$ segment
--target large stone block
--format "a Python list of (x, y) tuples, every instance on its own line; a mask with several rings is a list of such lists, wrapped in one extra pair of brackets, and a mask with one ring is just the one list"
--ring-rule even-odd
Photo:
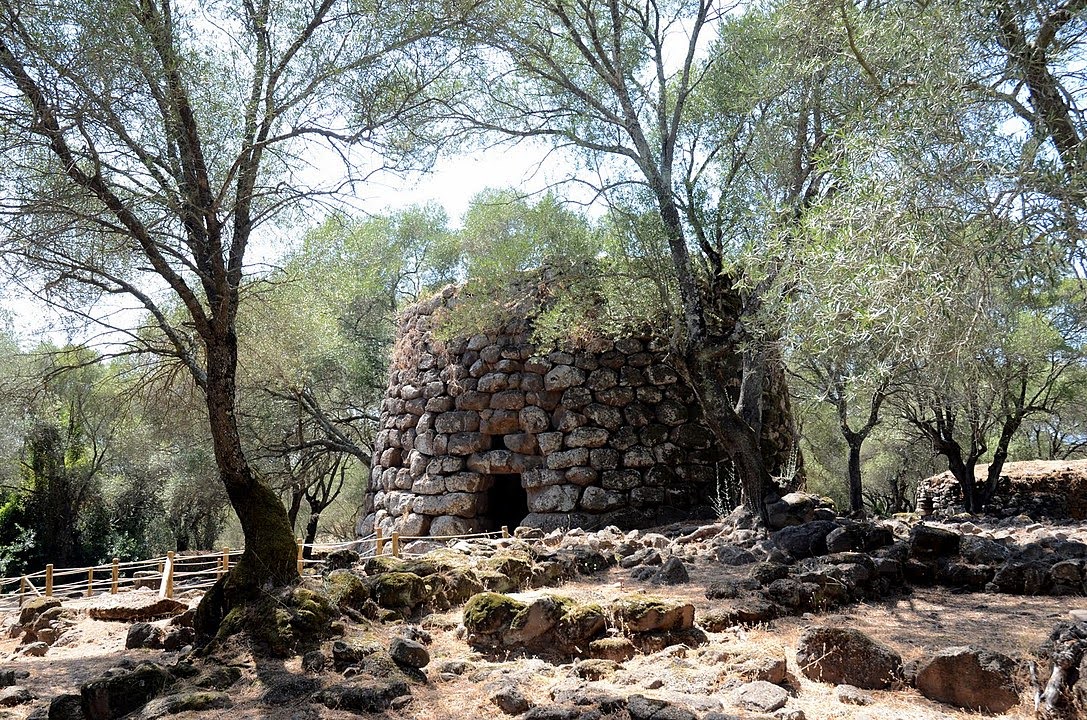
[(449, 434), (463, 432), (476, 432), (479, 428), (480, 419), (478, 413), (461, 410), (442, 413), (436, 416), (434, 420), (434, 428), (437, 433)]
[(470, 534), (482, 531), (483, 529), (482, 523), (476, 518), (466, 518), (454, 516), (440, 516), (435, 518), (431, 521), (429, 532), (430, 536), (450, 536)]
[(533, 406), (522, 408), (518, 415), (520, 427), (524, 432), (531, 433), (541, 433), (547, 430), (550, 426), (550, 414), (541, 408)]
[(527, 472), (522, 475), (522, 486), (527, 489), (547, 486), (561, 484), (565, 482), (565, 470), (534, 469)]
[(490, 403), (490, 408), (501, 410), (518, 411), (525, 407), (525, 394), (519, 390), (505, 390), (500, 392), (496, 392), (491, 398)]
[(490, 440), (485, 434), (473, 432), (471, 433), (456, 433), (449, 435), (448, 440), (447, 452), (451, 455), (464, 456), (484, 450), (490, 446)]
[(601, 476), (601, 483), (604, 489), (621, 490), (629, 490), (640, 485), (642, 478), (641, 473), (636, 470), (613, 470), (603, 472)]
[(564, 469), (579, 466), (587, 465), (589, 458), (589, 450), (586, 448), (576, 448), (552, 453), (546, 457), (545, 461), (547, 469)]
[(444, 495), (422, 496), (416, 496), (411, 507), (413, 512), (432, 516), (449, 515), (468, 518), (477, 516), (487, 510), (487, 500), (486, 495), (479, 493), (448, 493)]
[(546, 390), (561, 390), (580, 385), (584, 382), (586, 376), (583, 371), (571, 365), (565, 364), (558, 364), (546, 373), (544, 380), (544, 385)]
[(541, 513), (568, 512), (575, 508), (581, 491), (580, 487), (565, 484), (548, 486), (541, 488), (531, 488), (527, 490), (529, 511)]
[(627, 495), (623, 492), (608, 490), (595, 486), (585, 487), (580, 503), (582, 509), (593, 512), (604, 512), (624, 506), (627, 501)]
[(516, 432), (520, 430), (519, 412), (511, 410), (489, 409), (480, 412), (480, 431), (487, 435), (504, 435)]
[(607, 444), (609, 434), (606, 429), (597, 427), (579, 427), (568, 433), (565, 438), (565, 445), (569, 448), (600, 448)]
[(475, 493), (484, 491), (490, 488), (493, 483), (493, 478), (473, 472), (459, 472), (449, 475), (444, 478), (446, 489), (450, 492), (462, 492)]

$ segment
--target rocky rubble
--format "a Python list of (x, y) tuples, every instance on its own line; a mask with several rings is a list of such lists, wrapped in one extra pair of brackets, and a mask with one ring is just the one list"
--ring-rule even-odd
[[(0, 692), (0, 703), (39, 710), (58, 720), (110, 720), (124, 713), (146, 720), (180, 712), (217, 712), (237, 705), (239, 689), (259, 681), (261, 708), (321, 708), (358, 714), (399, 713), (445, 684), (472, 682), (495, 713), (524, 718), (676, 718), (710, 720), (734, 717), (802, 718), (805, 695), (813, 683), (833, 688), (831, 696), (840, 708), (866, 708), (900, 692), (915, 692), (947, 706), (1001, 713), (1024, 701), (1023, 658), (1009, 658), (982, 647), (943, 647), (905, 664), (902, 647), (876, 642), (856, 631), (821, 623), (817, 615), (828, 609), (910, 592), (912, 577), (940, 584), (957, 564), (1003, 566), (1024, 551), (1052, 568), (1077, 551), (1081, 529), (1069, 527), (1064, 537), (1047, 540), (1026, 524), (998, 539), (999, 528), (974, 533), (898, 520), (885, 523), (814, 517), (821, 504), (785, 497), (787, 525), (769, 536), (756, 532), (742, 514), (711, 525), (675, 525), (652, 532), (618, 530), (519, 533), (523, 536), (499, 540), (462, 540), (420, 556), (365, 558), (341, 551), (291, 596), (297, 607), (325, 613), (314, 627), (272, 611), (269, 624), (312, 642), (278, 649), (299, 655), (294, 671), (260, 672), (228, 644), (197, 661), (185, 648), (167, 649), (167, 635), (183, 638), (187, 617), (126, 625), (132, 658), (59, 697), (34, 697), (36, 683), (0, 674), (0, 684), (22, 689)], [(734, 642), (751, 625), (767, 625), (784, 616), (803, 616), (807, 628), (789, 654), (751, 654)], [(1077, 697), (1082, 654), (1070, 655), (1060, 648), (1083, 639), (1074, 633), (1054, 636), (1051, 649), (1038, 654), (1044, 668), (1062, 662), (1071, 668), (1066, 696)], [(25, 628), (62, 606), (37, 602), (11, 622)], [(561, 591), (564, 582), (589, 580), (603, 589), (593, 600)], [(711, 600), (698, 606), (668, 596), (675, 589)], [(644, 592), (623, 587), (641, 576)]]

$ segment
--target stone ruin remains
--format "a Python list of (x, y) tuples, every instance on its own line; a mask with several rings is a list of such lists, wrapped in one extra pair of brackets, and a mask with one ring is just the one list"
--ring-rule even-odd
[[(694, 394), (669, 363), (668, 354), (648, 338), (594, 339), (569, 347), (543, 348), (533, 343), (531, 322), (521, 317), (474, 336), (443, 340), (435, 334), (444, 313), (456, 305), (455, 288), (406, 309), (401, 315), (374, 451), (371, 477), (357, 531), (367, 537), (376, 529), (405, 536), (451, 535), (518, 527), (645, 527), (697, 514), (706, 516), (723, 507), (726, 513), (738, 500), (727, 462), (702, 423)], [(780, 370), (764, 398), (763, 452), (775, 469), (787, 466), (794, 442), (788, 396)]]
[[(1067, 520), (1087, 520), (1087, 460), (1033, 460), (1007, 463), (1003, 466), (994, 496), (985, 509), (986, 513), (999, 517), (1012, 517), (1023, 515), (1036, 519)], [(917, 490), (917, 508), (924, 515), (950, 516), (964, 511), (962, 492), (959, 484), (949, 471), (921, 480)], [(984, 482), (989, 465), (978, 464), (975, 471), (979, 482)]]

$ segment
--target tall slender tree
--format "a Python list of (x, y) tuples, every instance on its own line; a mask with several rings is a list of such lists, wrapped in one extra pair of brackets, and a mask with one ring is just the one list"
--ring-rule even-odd
[[(109, 328), (114, 348), (168, 355), (183, 365), (205, 397), (218, 471), (247, 541), (244, 556), (226, 580), (226, 598), (247, 598), (266, 583), (287, 583), (296, 577), (294, 538), (282, 502), (253, 472), (242, 446), (236, 409), (237, 317), (248, 284), (247, 261), (253, 243), (275, 237), (272, 221), (313, 201), (331, 198), (358, 174), (329, 173), (358, 144), (371, 148), (382, 165), (402, 163), (418, 139), (410, 129), (451, 60), (451, 49), (438, 38), (466, 7), (426, 1), (403, 8), (387, 2), (234, 0), (223, 2), (161, 0), (0, 0), (0, 138), (4, 153), (3, 254), (31, 272), (23, 278), (49, 300)], [(128, 297), (157, 332), (123, 328), (105, 298)]]

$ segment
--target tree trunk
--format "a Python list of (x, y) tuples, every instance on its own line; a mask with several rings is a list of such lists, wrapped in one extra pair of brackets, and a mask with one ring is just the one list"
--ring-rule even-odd
[(1008, 448), (1011, 439), (1018, 430), (1023, 419), (1017, 415), (1011, 415), (1006, 417), (1001, 429), (1001, 433), (992, 460), (989, 465), (985, 485), (980, 490), (980, 505), (984, 506), (990, 502), (995, 494), (1003, 468), (1008, 456)]
[(977, 491), (975, 479), (975, 467), (973, 462), (964, 462), (956, 443), (955, 447), (944, 452), (948, 460), (949, 470), (959, 483), (963, 496), (964, 505), (967, 512), (975, 513), (980, 511), (977, 495)]
[(286, 585), (297, 579), (297, 548), (286, 510), (275, 492), (255, 478), (243, 451), (235, 413), (235, 373), (237, 362), (237, 338), (231, 329), (215, 343), (207, 344), (207, 377), (206, 398), (215, 456), (229, 500), (239, 519), (247, 544), (238, 565), (228, 576), (224, 598), (228, 607), (236, 600), (251, 597), (267, 583)]
[(304, 540), (303, 557), (309, 560), (312, 556), (313, 550), (312, 546), (315, 541), (320, 518), (320, 511), (311, 511), (306, 527)]
[(851, 512), (856, 513), (863, 512), (864, 508), (862, 489), (861, 462), (861, 450), (865, 437), (857, 434), (852, 434), (846, 437), (849, 450), (848, 463), (848, 483)]
[(766, 505), (766, 498), (775, 485), (763, 456), (759, 435), (738, 415), (719, 378), (720, 366), (711, 359), (711, 354), (704, 350), (694, 353), (687, 361), (688, 380), (698, 393), (704, 420), (721, 446), (730, 457), (741, 485), (745, 507), (761, 519), (764, 524), (769, 525), (769, 515)]
[[(752, 404), (746, 407), (740, 398), (741, 417), (722, 384), (720, 361), (723, 353), (708, 336), (706, 315), (697, 278), (694, 273), (679, 212), (666, 181), (655, 189), (660, 216), (666, 232), (683, 308), (683, 318), (686, 334), (685, 357), (689, 381), (697, 391), (704, 419), (732, 461), (742, 487), (745, 506), (767, 525), (770, 521), (765, 499), (775, 486), (762, 453), (760, 438), (763, 365), (752, 363), (749, 354), (744, 355), (744, 379), (750, 382), (741, 384), (741, 393), (750, 398)], [(749, 378), (749, 371), (758, 373)], [(748, 419), (757, 425), (753, 428)]]

